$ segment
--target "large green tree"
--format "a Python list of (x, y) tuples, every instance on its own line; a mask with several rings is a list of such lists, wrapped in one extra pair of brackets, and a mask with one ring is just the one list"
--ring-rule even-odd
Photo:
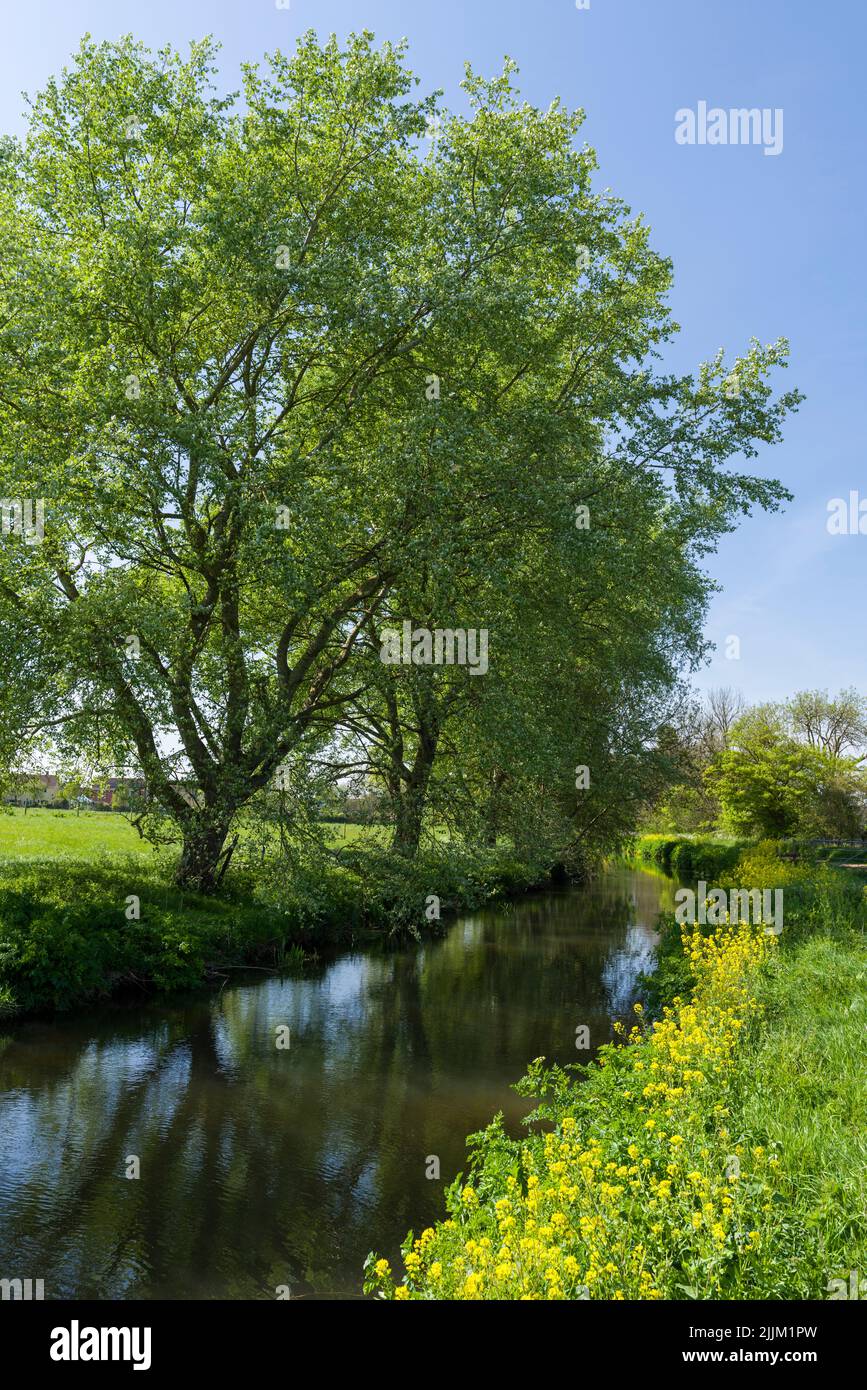
[[(671, 272), (619, 199), (593, 190), (594, 153), (575, 144), (582, 114), (518, 103), (507, 71), (491, 82), (467, 75), (468, 116), (437, 113), (435, 98), (417, 99), (401, 50), (363, 35), (322, 44), (309, 33), (295, 52), (243, 70), (243, 101), (215, 93), (211, 42), (153, 56), (132, 40), (82, 45), (72, 64), (32, 102), (27, 137), (0, 149), (0, 492), (7, 498), (45, 498), (44, 540), (8, 536), (0, 549), (0, 605), (7, 645), (1, 696), (7, 731), (4, 755), (21, 760), (32, 741), (143, 775), (151, 802), (171, 817), (183, 842), (180, 881), (211, 889), (232, 821), (288, 761), (325, 745), (368, 677), (357, 653), (401, 576), (429, 567), (440, 604), (469, 612), (501, 583), (520, 532), (556, 550), (596, 487), (635, 486), (649, 502), (655, 531), (699, 557), (751, 505), (776, 506), (781, 488), (726, 468), (728, 459), (775, 440), (795, 394), (773, 399), (767, 377), (786, 349), (753, 345), (736, 366), (737, 390), (720, 354), (691, 380), (653, 372), (653, 356), (673, 330), (665, 300)], [(623, 587), (640, 578), (641, 536), (613, 534)]]

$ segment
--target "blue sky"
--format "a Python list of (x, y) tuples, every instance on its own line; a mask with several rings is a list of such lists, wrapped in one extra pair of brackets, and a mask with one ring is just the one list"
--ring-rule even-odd
[[(827, 502), (855, 490), (867, 500), (863, 395), (867, 366), (864, 287), (861, 272), (867, 218), (863, 114), (857, 93), (867, 34), (867, 5), (849, 0), (591, 0), (587, 11), (568, 0), (294, 0), (287, 9), (267, 0), (33, 0), (6, 9), (0, 68), (0, 131), (22, 130), (22, 90), (35, 91), (66, 61), (85, 31), (100, 39), (131, 31), (153, 47), (214, 34), (221, 42), (226, 87), (236, 87), (239, 64), (277, 47), (288, 48), (310, 26), (324, 34), (369, 28), (380, 38), (408, 37), (410, 63), (426, 89), (443, 88), (447, 105), (459, 106), (464, 60), (486, 75), (499, 70), (506, 53), (518, 62), (526, 98), (543, 107), (555, 96), (586, 111), (585, 138), (598, 150), (600, 186), (609, 186), (649, 220), (656, 249), (674, 259), (673, 313), (683, 327), (670, 364), (685, 371), (723, 346), (733, 356), (754, 336), (765, 342), (788, 336), (793, 354), (782, 384), (799, 386), (808, 396), (779, 447), (762, 453), (751, 468), (782, 479), (796, 498), (781, 515), (752, 517), (725, 541), (709, 567), (723, 587), (711, 606), (706, 634), (719, 650), (697, 684), (737, 686), (751, 700), (779, 698), (801, 687), (867, 686), (863, 609), (867, 535), (829, 535)], [(675, 140), (675, 112), (704, 100), (710, 107), (783, 109), (783, 151), (770, 157), (755, 145), (679, 145)], [(740, 660), (725, 659), (727, 636), (740, 640)]]

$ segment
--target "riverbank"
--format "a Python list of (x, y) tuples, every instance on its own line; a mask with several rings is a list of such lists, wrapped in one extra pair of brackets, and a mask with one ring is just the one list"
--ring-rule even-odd
[[(548, 866), (518, 862), (500, 850), (469, 852), (450, 844), (421, 854), (412, 863), (389, 853), (375, 837), (357, 838), (335, 847), (316, 847), (287, 860), (270, 855), (233, 866), (219, 894), (207, 897), (180, 891), (172, 882), (172, 855), (108, 854), (19, 857), (0, 862), (0, 1017), (79, 1007), (127, 990), (169, 993), (225, 979), (225, 971), (245, 966), (280, 967), (317, 951), (379, 938), (436, 933), (453, 914), (537, 889), (551, 880)], [(67, 837), (87, 831), (63, 820), (59, 827)], [(76, 821), (72, 812), (55, 814)]]
[[(658, 833), (646, 833), (635, 836), (626, 853), (627, 861), (645, 869), (660, 869), (665, 873), (684, 880), (702, 877), (708, 882), (731, 871), (743, 854), (757, 846), (758, 841), (717, 835), (710, 836)], [(863, 842), (814, 841), (792, 838), (766, 843), (775, 845), (775, 850), (782, 863), (823, 864), (860, 873), (867, 873), (867, 849)]]
[(785, 888), (785, 926), (778, 938), (749, 923), (677, 928), (672, 917), (665, 922), (653, 988), (657, 1018), (648, 1024), (638, 1003), (635, 1028), (623, 1044), (604, 1048), (579, 1082), (567, 1071), (533, 1063), (521, 1091), (540, 1099), (536, 1115), (550, 1130), (511, 1142), (497, 1120), (472, 1143), (468, 1175), (447, 1194), (448, 1216), (403, 1246), (403, 1271), (372, 1254), (366, 1266), (367, 1289), (396, 1299), (730, 1299), (842, 1297), (853, 1270), (867, 1270), (866, 1164), (867, 1088), (863, 1058), (864, 1021), (867, 1014), (864, 895), (858, 882), (831, 868), (786, 862), (769, 845), (745, 849), (711, 843), (708, 853), (693, 848), (693, 863), (707, 867), (712, 853), (728, 855), (724, 881), (738, 887)]

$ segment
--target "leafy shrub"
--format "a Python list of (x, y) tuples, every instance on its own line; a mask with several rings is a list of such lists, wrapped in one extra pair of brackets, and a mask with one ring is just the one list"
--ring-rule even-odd
[[(171, 990), (200, 984), (209, 965), (229, 960), (251, 960), (276, 942), (273, 918), (261, 907), (179, 893), (155, 870), (131, 861), (120, 874), (117, 861), (108, 865), (65, 862), (63, 875), (48, 861), (7, 864), (0, 873), (0, 995), (5, 1013), (38, 1009), (65, 1009), (129, 983)], [(126, 918), (127, 897), (134, 893), (140, 900), (140, 918)]]
[(671, 861), (672, 855), (677, 847), (681, 843), (678, 838), (662, 834), (642, 835), (635, 843), (634, 856), (640, 864), (653, 866), (667, 873), (671, 873)]
[(716, 839), (699, 839), (692, 837), (655, 834), (639, 836), (633, 845), (632, 858), (640, 865), (653, 866), (668, 874), (685, 880), (702, 878), (708, 881), (715, 880), (734, 868), (744, 847), (743, 842), (728, 842)]

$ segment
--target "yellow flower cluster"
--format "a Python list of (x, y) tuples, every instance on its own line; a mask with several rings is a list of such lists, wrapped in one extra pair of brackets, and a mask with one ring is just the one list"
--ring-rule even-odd
[[(370, 1262), (367, 1287), (386, 1297), (440, 1299), (654, 1299), (675, 1296), (699, 1280), (691, 1296), (720, 1297), (730, 1264), (756, 1257), (763, 1239), (754, 1215), (769, 1210), (775, 1158), (757, 1147), (749, 1157), (725, 1128), (727, 1085), (740, 1032), (756, 1009), (749, 980), (777, 940), (747, 923), (727, 923), (709, 935), (686, 928), (682, 942), (697, 982), (690, 1001), (676, 998), (660, 1020), (647, 1028), (637, 1004), (638, 1021), (622, 1044), (603, 1048), (598, 1065), (562, 1106), (555, 1131), (524, 1140), (510, 1171), (497, 1168), (494, 1155), (469, 1184), (449, 1194), (452, 1217), (404, 1246), (405, 1276), (396, 1284), (386, 1261)], [(749, 1163), (751, 1183), (743, 1181)]]

